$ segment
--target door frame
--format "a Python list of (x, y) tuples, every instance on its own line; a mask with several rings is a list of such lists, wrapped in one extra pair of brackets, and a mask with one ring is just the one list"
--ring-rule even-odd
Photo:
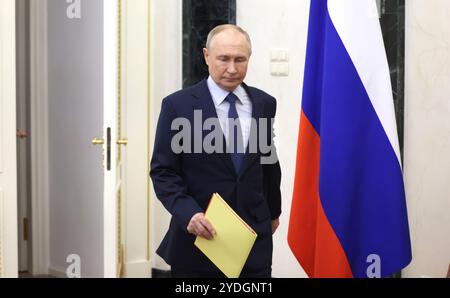
[[(0, 277), (18, 277), (18, 272), (17, 209), (17, 184), (16, 143), (16, 91), (15, 34), (15, 0), (2, 0), (0, 3), (0, 65), (3, 65), (0, 69), (0, 172), (0, 254)], [(4, 148), (8, 148), (8, 152), (3, 152)]]
[[(27, 78), (29, 72), (28, 68), (29, 46), (26, 45), (29, 41), (29, 9), (28, 0), (16, 0), (16, 94), (16, 118), (17, 130), (29, 132), (29, 119), (27, 109), (29, 105), (27, 95), (29, 91)], [(29, 226), (28, 221), (31, 217), (29, 212), (31, 208), (29, 189), (29, 164), (27, 155), (29, 152), (29, 140), (27, 136), (23, 137), (17, 136), (17, 174), (18, 218), (19, 272), (30, 272), (31, 264), (31, 239), (29, 236)]]
[(49, 203), (48, 134), (48, 57), (47, 12), (48, 0), (41, 0), (39, 1), (30, 1), (30, 128), (31, 184), (31, 225), (32, 251), (31, 274), (36, 275), (47, 275), (49, 272), (49, 252), (50, 248), (49, 241)]

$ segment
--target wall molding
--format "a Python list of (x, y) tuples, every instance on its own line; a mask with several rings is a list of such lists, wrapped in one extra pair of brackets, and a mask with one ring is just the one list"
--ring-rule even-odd
[(3, 254), (4, 248), (3, 250), (4, 236), (4, 226), (3, 221), (4, 215), (3, 217), (4, 212), (3, 203), (3, 189), (0, 187), (0, 233), (0, 277), (3, 277), (4, 275), (4, 258)]
[(32, 222), (31, 226), (32, 230), (32, 258), (31, 273), (34, 275), (44, 275), (48, 274), (49, 266), (49, 196), (48, 141), (48, 60), (47, 11), (48, 0), (42, 0), (40, 1), (30, 1), (30, 119), (31, 148), (31, 198)]
[(123, 118), (118, 120), (122, 122), (123, 133), (128, 139), (129, 143), (122, 154), (123, 170), (123, 195), (122, 208), (123, 224), (122, 228), (124, 248), (124, 277), (149, 277), (151, 273), (150, 263), (145, 263), (150, 260), (149, 233), (149, 204), (148, 200), (149, 168), (150, 163), (148, 154), (149, 138), (149, 131), (142, 131), (142, 124), (146, 122), (148, 130), (149, 114), (149, 82), (148, 78), (149, 74), (149, 18), (150, 4), (148, 0), (135, 0), (133, 1), (124, 1), (123, 11), (122, 34), (122, 54), (121, 65), (122, 73), (121, 88), (123, 105), (122, 112)]
[[(4, 173), (3, 172), (3, 145), (4, 133), (3, 135), (4, 126), (3, 121), (0, 121), (0, 174)], [(3, 70), (0, 70), (0, 93), (1, 91), (0, 98), (0, 116), (2, 120), (4, 114), (3, 109), (3, 102), (4, 100), (3, 95), (4, 85), (3, 87), (4, 81), (3, 77), (4, 73)], [(3, 68), (3, 35), (1, 31), (0, 34), (0, 62)], [(0, 23), (0, 26), (4, 27), (3, 26), (3, 24)], [(2, 28), (0, 27), (0, 31)], [(0, 215), (2, 214), (1, 212)]]
[[(3, 149), (3, 145), (4, 133), (3, 135), (4, 126), (2, 121), (0, 121), (0, 174), (4, 173), (3, 172), (3, 162), (4, 156)], [(3, 104), (4, 98), (3, 100), (3, 95), (0, 94), (0, 115), (3, 119), (4, 112), (3, 111)], [(3, 71), (0, 71), (0, 89), (3, 93), (4, 88), (3, 83)], [(2, 59), (3, 55), (2, 51), (3, 51), (2, 39), (0, 36), (0, 63), (1, 61), (3, 67), (3, 63)]]
[(124, 266), (124, 277), (129, 278), (150, 278), (152, 273), (152, 270), (150, 261), (146, 260), (140, 260), (142, 261), (126, 262)]

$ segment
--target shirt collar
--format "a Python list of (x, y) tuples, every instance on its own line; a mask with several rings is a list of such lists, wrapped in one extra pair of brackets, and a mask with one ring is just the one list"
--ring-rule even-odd
[[(221, 88), (212, 78), (213, 77), (209, 76), (207, 83), (209, 89), (212, 96), (212, 98), (216, 106), (217, 106), (223, 103), (223, 102), (230, 92)], [(246, 94), (245, 89), (241, 86), (243, 85), (239, 85), (233, 92), (238, 98), (240, 103), (242, 103), (245, 95)]]

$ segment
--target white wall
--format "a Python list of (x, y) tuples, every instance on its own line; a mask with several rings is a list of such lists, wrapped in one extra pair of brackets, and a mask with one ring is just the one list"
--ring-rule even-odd
[[(277, 146), (282, 172), (282, 207), (281, 224), (274, 238), (273, 274), (276, 277), (307, 277), (292, 254), (287, 244), (287, 232), (292, 196), (298, 134), (301, 105), (301, 96), (306, 48), (307, 30), (309, 15), (309, 0), (237, 0), (237, 24), (246, 29), (252, 38), (253, 48), (253, 55), (251, 59), (248, 75), (246, 80), (247, 84), (260, 88), (277, 98), (278, 108), (276, 120)], [(270, 52), (271, 48), (281, 48), (289, 50), (289, 77), (273, 77), (270, 73)]]
[[(176, 0), (165, 0), (163, 1), (151, 1), (151, 54), (150, 95), (151, 101), (150, 108), (151, 152), (153, 151), (153, 142), (161, 105), (162, 99), (166, 96), (182, 88), (182, 1)], [(152, 267), (165, 270), (170, 268), (155, 252), (163, 238), (168, 228), (170, 216), (166, 210), (157, 199), (152, 186), (151, 187), (150, 218), (151, 258)]]
[(419, 277), (423, 276), (438, 277), (445, 277), (450, 263), (450, 152), (450, 51), (450, 2), (446, 0), (427, 1), (423, 0), (415, 0), (406, 2), (406, 52), (405, 111), (405, 148), (404, 165), (406, 191), (413, 251), (413, 260), (409, 267), (403, 272), (405, 277)]
[(48, 55), (49, 147), (50, 269), (64, 273), (67, 267), (66, 258), (69, 254), (78, 254), (81, 258), (81, 274), (85, 277), (103, 276), (103, 183), (101, 147), (91, 146), (91, 140), (95, 135), (102, 136), (103, 116), (103, 87), (102, 0), (90, 1), (82, 1), (82, 10), (81, 19), (77, 20), (68, 19), (66, 13), (67, 4), (65, 0), (50, 0), (48, 5), (49, 51)]

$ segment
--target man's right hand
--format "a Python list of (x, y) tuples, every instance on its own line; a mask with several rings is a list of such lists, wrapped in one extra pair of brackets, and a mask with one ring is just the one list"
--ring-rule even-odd
[(216, 233), (213, 227), (205, 217), (204, 213), (196, 213), (191, 219), (187, 227), (187, 229), (189, 233), (194, 235), (199, 236), (208, 240), (212, 240), (214, 236)]

